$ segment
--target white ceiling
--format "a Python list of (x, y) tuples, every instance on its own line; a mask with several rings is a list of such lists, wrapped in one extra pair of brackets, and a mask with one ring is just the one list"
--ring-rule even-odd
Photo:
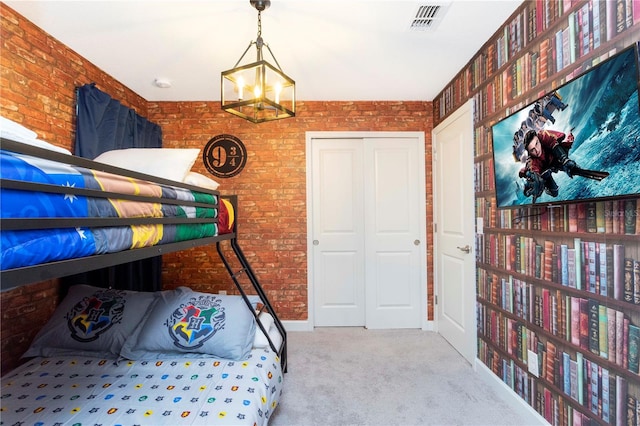
[[(285, 73), (296, 80), (296, 99), (310, 101), (333, 100), (431, 101), (521, 4), (522, 0), (272, 0), (271, 7), (262, 13), (262, 35)], [(83, 1), (22, 0), (4, 2), (9, 6), (148, 101), (216, 101), (220, 99), (220, 72), (233, 67), (257, 33), (257, 13), (248, 0), (175, 0)], [(410, 29), (419, 7), (425, 5), (442, 5), (445, 12), (433, 29), (419, 31)], [(171, 88), (158, 88), (152, 83), (158, 78), (170, 80)]]

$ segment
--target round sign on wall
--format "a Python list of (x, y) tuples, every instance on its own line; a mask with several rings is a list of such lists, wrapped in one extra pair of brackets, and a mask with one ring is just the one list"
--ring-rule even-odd
[(203, 152), (203, 162), (207, 170), (216, 177), (223, 178), (227, 178), (232, 177), (240, 173), (246, 164), (247, 157), (246, 148), (240, 139), (232, 135), (222, 134), (214, 137), (208, 141)]

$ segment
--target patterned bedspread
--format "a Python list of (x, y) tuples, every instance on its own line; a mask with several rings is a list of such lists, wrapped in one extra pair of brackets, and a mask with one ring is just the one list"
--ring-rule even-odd
[[(148, 202), (126, 200), (117, 198), (89, 197), (73, 194), (37, 192), (2, 188), (0, 192), (0, 218), (95, 218), (174, 217), (200, 219), (200, 223), (138, 225), (96, 228), (79, 227), (62, 229), (2, 231), (0, 266), (2, 270), (54, 261), (150, 246), (167, 243), (214, 236), (224, 232), (212, 218), (218, 217), (218, 197), (212, 194), (148, 182), (6, 151), (0, 150), (0, 167), (2, 178), (27, 182), (34, 182), (66, 187), (92, 189), (120, 194), (160, 197), (166, 200), (177, 200), (177, 204), (156, 202), (152, 199)], [(181, 201), (204, 203), (199, 206), (180, 205)]]
[(254, 349), (247, 361), (234, 361), (210, 359), (182, 359), (146, 362), (102, 360), (98, 358), (72, 357), (35, 358), (2, 378), (1, 415), (0, 424), (11, 425), (138, 425), (265, 425), (278, 404), (282, 392), (283, 376), (278, 357), (268, 349)]

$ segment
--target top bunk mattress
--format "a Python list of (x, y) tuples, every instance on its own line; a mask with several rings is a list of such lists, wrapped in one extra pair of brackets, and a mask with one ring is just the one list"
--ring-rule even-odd
[(0, 270), (6, 270), (43, 264), (51, 262), (217, 236), (232, 232), (234, 212), (231, 202), (219, 200), (219, 192), (178, 183), (173, 185), (143, 179), (104, 171), (2, 149), (0, 153), (0, 169), (2, 177), (0, 192), (1, 245)]

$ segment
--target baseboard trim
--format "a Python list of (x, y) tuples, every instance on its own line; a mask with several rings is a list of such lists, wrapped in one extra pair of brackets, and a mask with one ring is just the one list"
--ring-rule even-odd
[(308, 320), (283, 320), (282, 322), (284, 327), (286, 331), (313, 331), (313, 327)]
[(426, 321), (423, 326), (422, 330), (425, 331), (435, 331), (435, 321)]
[(531, 425), (544, 425), (548, 426), (549, 424), (535, 409), (528, 404), (487, 367), (483, 362), (476, 358), (474, 368), (479, 374), (485, 382), (491, 386), (491, 388), (513, 404), (513, 407), (523, 416), (531, 419)]
[[(283, 320), (282, 323), (286, 331), (293, 331), (291, 332), (300, 331), (313, 331), (314, 328), (308, 320)], [(434, 321), (427, 321), (422, 328), (423, 331), (434, 331), (435, 327), (434, 325)]]

